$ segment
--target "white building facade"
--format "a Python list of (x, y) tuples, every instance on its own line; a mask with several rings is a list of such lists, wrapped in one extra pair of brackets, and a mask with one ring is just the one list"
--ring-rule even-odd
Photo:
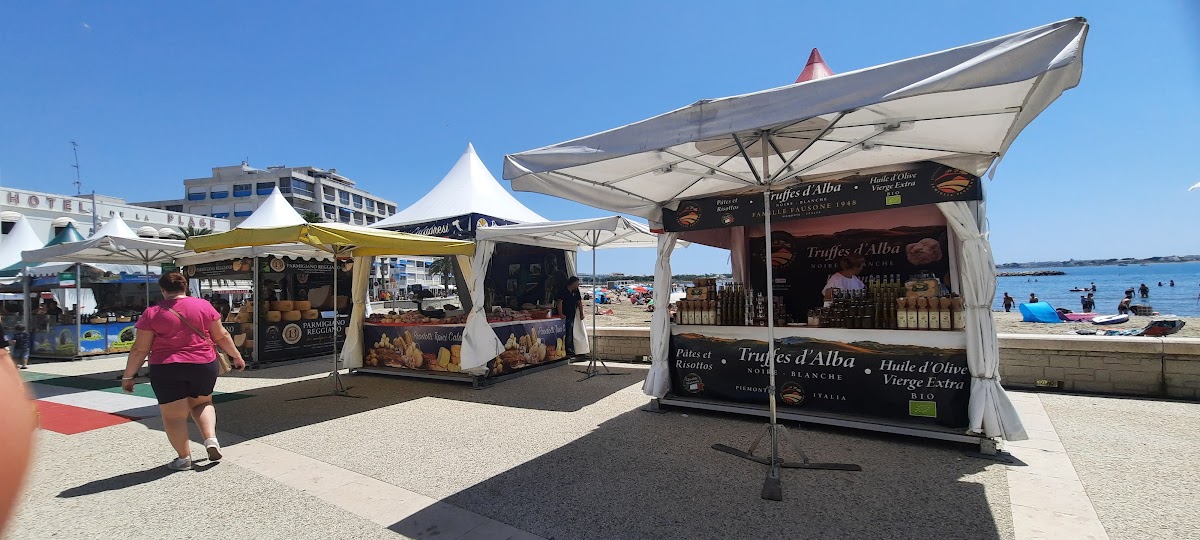
[(153, 209), (126, 203), (124, 199), (100, 195), (72, 196), (12, 188), (0, 188), (0, 233), (7, 234), (15, 222), (22, 216), (26, 217), (38, 237), (48, 242), (69, 224), (74, 225), (78, 232), (86, 237), (114, 216), (119, 216), (140, 236), (151, 238), (173, 236), (181, 237), (180, 228), (210, 229), (215, 232), (230, 230), (230, 220), (161, 209)]
[(254, 168), (245, 162), (237, 166), (213, 167), (211, 177), (184, 180), (185, 199), (132, 203), (139, 206), (229, 220), (235, 227), (255, 210), (276, 186), (299, 213), (314, 212), (324, 221), (369, 225), (396, 213), (396, 202), (378, 197), (356, 187), (353, 181), (337, 173), (337, 169), (275, 166), (264, 169)]

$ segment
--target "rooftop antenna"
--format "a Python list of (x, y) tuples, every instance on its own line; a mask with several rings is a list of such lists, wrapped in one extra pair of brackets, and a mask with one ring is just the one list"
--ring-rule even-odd
[(80, 167), (78, 158), (77, 141), (73, 140), (69, 142), (73, 146), (74, 162), (72, 166), (75, 170), (76, 175), (76, 179), (74, 183), (77, 191), (77, 195), (82, 195), (81, 186)]

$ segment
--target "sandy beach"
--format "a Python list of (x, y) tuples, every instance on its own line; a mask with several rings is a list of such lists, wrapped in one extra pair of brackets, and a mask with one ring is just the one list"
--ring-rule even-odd
[[(998, 334), (1031, 334), (1052, 335), (1075, 334), (1077, 330), (1101, 331), (1106, 330), (1121, 330), (1142, 327), (1149, 323), (1152, 317), (1131, 316), (1129, 323), (1123, 325), (1099, 326), (1084, 322), (1066, 322), (1059, 324), (1031, 323), (1022, 322), (1020, 314), (1015, 312), (994, 312)], [(649, 327), (652, 313), (645, 311), (645, 306), (634, 306), (626, 302), (617, 304), (608, 304), (601, 306), (602, 310), (612, 309), (614, 313), (610, 315), (600, 315), (596, 322), (599, 327)], [(1172, 337), (1200, 338), (1200, 317), (1181, 317), (1186, 323), (1185, 327)], [(591, 324), (589, 311), (587, 324)]]

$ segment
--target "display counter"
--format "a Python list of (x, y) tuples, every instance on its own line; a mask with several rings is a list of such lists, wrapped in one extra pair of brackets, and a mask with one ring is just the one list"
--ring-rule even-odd
[(477, 385), (485, 380), (522, 372), (565, 359), (565, 321), (560, 317), (528, 320), (488, 322), (490, 327), (505, 345), (505, 351), (487, 363), (485, 373), (465, 373), (460, 370), (464, 324), (365, 323), (363, 329), (364, 352), (362, 372), (392, 374), (429, 378), (467, 381)]
[(126, 353), (132, 346), (135, 337), (134, 322), (108, 322), (95, 324), (85, 323), (78, 327), (73, 324), (63, 324), (35, 330), (32, 334), (32, 345), (31, 356), (39, 358), (70, 359), (86, 356)]
[[(966, 333), (962, 331), (923, 331), (790, 327), (776, 327), (776, 396), (781, 417), (820, 423), (848, 425), (855, 421), (894, 425), (893, 431), (908, 429), (940, 430), (958, 440), (968, 424), (967, 409), (970, 393), (970, 377), (966, 352)], [(671, 392), (662, 402), (737, 412), (765, 413), (768, 401), (767, 328), (756, 327), (694, 325), (672, 325), (670, 371)]]

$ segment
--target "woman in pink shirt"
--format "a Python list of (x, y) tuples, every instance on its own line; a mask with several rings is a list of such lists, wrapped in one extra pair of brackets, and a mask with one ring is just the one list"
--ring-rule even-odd
[(147, 309), (135, 325), (137, 332), (122, 379), (122, 388), (127, 392), (133, 392), (135, 375), (149, 356), (151, 385), (158, 400), (166, 434), (178, 457), (166, 466), (173, 470), (190, 470), (192, 463), (187, 421), (190, 414), (201, 431), (208, 456), (212, 462), (221, 459), (220, 445), (216, 437), (216, 414), (211, 397), (218, 374), (215, 345), (226, 352), (235, 368), (242, 370), (246, 365), (231, 337), (221, 324), (220, 316), (207, 301), (187, 296), (188, 281), (180, 272), (167, 272), (158, 280), (164, 299), (157, 305)]

